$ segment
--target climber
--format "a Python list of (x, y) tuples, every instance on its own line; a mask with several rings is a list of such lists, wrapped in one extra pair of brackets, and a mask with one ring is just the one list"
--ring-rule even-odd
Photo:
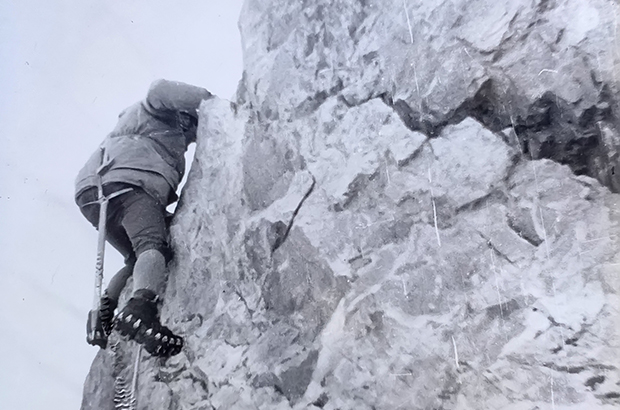
[[(97, 228), (99, 221), (98, 182), (103, 186), (103, 195), (108, 196), (127, 191), (109, 200), (105, 222), (105, 239), (125, 257), (125, 265), (110, 281), (100, 300), (97, 323), (87, 322), (87, 343), (105, 348), (109, 334), (113, 329), (139, 343), (152, 355), (165, 357), (180, 353), (184, 340), (160, 323), (158, 306), (161, 302), (167, 279), (166, 263), (171, 259), (166, 220), (166, 207), (178, 199), (176, 192), (185, 169), (185, 153), (189, 144), (196, 141), (198, 109), (202, 100), (212, 98), (212, 94), (205, 89), (178, 82), (159, 80), (152, 83), (145, 99), (124, 110), (120, 115), (116, 126), (77, 175), (75, 195), (76, 202), (85, 218)], [(115, 318), (114, 313), (121, 293), (129, 276), (133, 276), (133, 294)], [(99, 333), (92, 333), (90, 327), (95, 327)], [(100, 338), (89, 335), (98, 334)]]

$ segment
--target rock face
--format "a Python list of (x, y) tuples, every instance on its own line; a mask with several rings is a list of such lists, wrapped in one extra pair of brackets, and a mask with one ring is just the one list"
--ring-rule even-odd
[[(141, 359), (137, 391), (138, 409), (613, 409), (620, 404), (620, 205), (618, 169), (618, 40), (614, 26), (619, 4), (604, 0), (477, 1), (246, 1), (240, 25), (243, 34), (245, 70), (236, 102), (214, 99), (203, 103), (196, 156), (171, 230), (175, 254), (163, 312), (164, 322), (187, 338), (185, 352), (164, 362), (146, 356)], [(114, 378), (132, 379), (132, 347), (121, 341), (122, 360), (101, 351), (85, 384), (84, 410), (112, 408)]]

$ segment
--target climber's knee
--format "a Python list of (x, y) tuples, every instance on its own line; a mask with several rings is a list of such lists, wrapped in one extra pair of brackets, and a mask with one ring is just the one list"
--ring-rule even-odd
[(142, 253), (152, 250), (156, 251), (161, 254), (164, 258), (166, 263), (170, 262), (172, 258), (172, 253), (169, 246), (166, 242), (156, 241), (152, 241), (154, 242), (149, 242), (143, 243), (136, 247), (135, 253), (137, 254), (139, 258)]

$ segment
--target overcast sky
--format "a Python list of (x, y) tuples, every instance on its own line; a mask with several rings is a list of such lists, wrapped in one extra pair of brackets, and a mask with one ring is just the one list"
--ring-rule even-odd
[[(78, 409), (81, 402), (82, 385), (97, 349), (85, 343), (85, 320), (92, 301), (97, 234), (81, 215), (73, 200), (73, 184), (76, 173), (114, 125), (119, 111), (144, 97), (150, 82), (160, 77), (201, 85), (223, 98), (231, 98), (241, 77), (241, 48), (237, 25), (242, 0), (96, 0), (87, 2), (75, 0), (0, 0), (0, 353), (0, 407), (4, 410), (42, 409)], [(110, 247), (107, 252), (106, 273), (107, 278), (122, 265), (120, 259)]]

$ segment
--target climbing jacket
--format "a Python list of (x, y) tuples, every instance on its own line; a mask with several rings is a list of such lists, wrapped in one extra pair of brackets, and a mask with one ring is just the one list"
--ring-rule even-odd
[[(111, 165), (102, 178), (103, 184), (114, 182), (124, 182), (141, 187), (165, 206), (177, 200), (176, 191), (183, 176), (185, 168), (185, 154), (188, 144), (196, 140), (196, 128), (187, 126), (197, 124), (197, 111), (202, 100), (211, 98), (212, 94), (205, 89), (182, 83), (164, 80), (156, 80), (150, 87), (146, 99), (129, 107), (120, 114), (116, 127), (105, 139), (102, 144), (105, 149), (106, 160), (112, 161)], [(98, 184), (96, 172), (101, 162), (101, 156), (99, 148), (79, 172), (76, 180), (75, 197), (85, 190)]]

